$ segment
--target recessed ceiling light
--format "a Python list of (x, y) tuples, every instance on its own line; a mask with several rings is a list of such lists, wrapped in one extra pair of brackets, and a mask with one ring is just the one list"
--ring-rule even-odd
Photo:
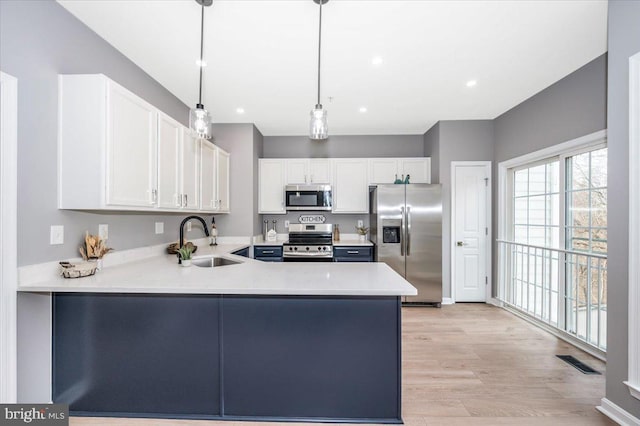
[(200, 67), (201, 65), (201, 67), (205, 67), (207, 66), (207, 62), (205, 60), (201, 60), (199, 59), (197, 60), (196, 61), (196, 65)]
[(382, 64), (383, 62), (383, 61), (382, 57), (378, 56), (376, 56), (372, 58), (372, 63), (374, 66), (378, 66)]
[(240, 107), (239, 106), (236, 110), (237, 113), (240, 114), (244, 114), (245, 112), (244, 108)]
[(477, 85), (477, 81), (475, 80), (469, 80), (466, 84), (467, 87), (473, 87)]
[(359, 110), (359, 112), (364, 113), (368, 112), (367, 111), (367, 108), (365, 107), (360, 107)]

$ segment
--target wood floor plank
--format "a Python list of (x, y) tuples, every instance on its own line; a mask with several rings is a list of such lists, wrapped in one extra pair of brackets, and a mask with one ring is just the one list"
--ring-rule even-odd
[[(408, 426), (547, 426), (606, 426), (616, 424), (594, 409), (605, 394), (606, 364), (502, 309), (484, 304), (457, 304), (434, 308), (402, 308), (402, 364), (403, 419)], [(276, 426), (297, 426), (305, 423), (269, 423), (140, 419), (89, 418), (71, 417), (71, 426)], [(571, 354), (604, 374), (599, 376), (585, 375), (557, 358), (555, 354)]]

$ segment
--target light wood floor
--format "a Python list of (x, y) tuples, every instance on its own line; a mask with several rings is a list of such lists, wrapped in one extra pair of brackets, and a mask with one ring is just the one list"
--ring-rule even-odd
[[(507, 425), (585, 425), (615, 425), (595, 409), (605, 392), (605, 376), (585, 375), (556, 358), (555, 354), (571, 354), (601, 372), (605, 372), (605, 364), (598, 360), (501, 309), (483, 304), (458, 304), (437, 308), (403, 308), (403, 419), (408, 426)], [(164, 420), (147, 419), (71, 418), (70, 425), (107, 426), (148, 426), (152, 425), (211, 426), (272, 426), (278, 423), (266, 423)], [(286, 423), (281, 425), (292, 426), (297, 424)]]

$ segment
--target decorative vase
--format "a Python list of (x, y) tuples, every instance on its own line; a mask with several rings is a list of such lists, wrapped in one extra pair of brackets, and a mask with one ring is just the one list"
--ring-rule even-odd
[(181, 263), (181, 266), (186, 267), (190, 267), (192, 262), (192, 260), (190, 259), (183, 259)]
[(366, 235), (359, 234), (359, 241), (362, 242), (366, 242)]

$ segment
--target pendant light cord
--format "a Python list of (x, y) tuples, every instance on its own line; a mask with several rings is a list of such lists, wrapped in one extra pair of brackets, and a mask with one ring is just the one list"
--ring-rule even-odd
[(204, 20), (204, 2), (201, 7), (201, 33), (200, 56), (200, 61), (199, 84), (199, 99), (198, 104), (202, 106), (202, 84), (203, 66), (204, 68), (203, 59), (203, 42)]
[(320, 0), (319, 3), (320, 8), (319, 19), (319, 32), (318, 55), (318, 74), (317, 105), (315, 106), (320, 106), (320, 79), (321, 57), (321, 46), (322, 24), (322, 8), (323, 0)]

